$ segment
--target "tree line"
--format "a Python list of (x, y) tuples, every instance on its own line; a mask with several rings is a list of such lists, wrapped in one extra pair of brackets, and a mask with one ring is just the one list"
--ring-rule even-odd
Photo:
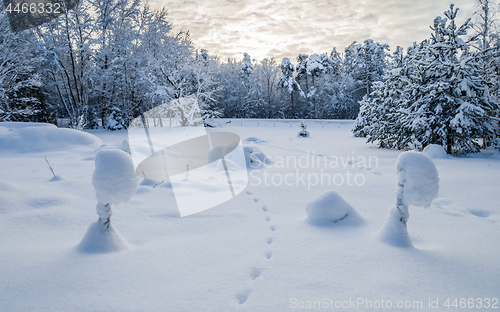
[(334, 47), (330, 53), (299, 54), (293, 62), (286, 58), (279, 62), (271, 57), (258, 62), (245, 52), (241, 60), (222, 60), (203, 49), (197, 49), (191, 41), (189, 31), (173, 32), (167, 9), (153, 9), (141, 0), (82, 0), (77, 7), (55, 20), (38, 27), (15, 33), (10, 31), (6, 14), (2, 13), (0, 21), (0, 121), (40, 121), (53, 122), (56, 117), (69, 117), (71, 128), (96, 128), (99, 121), (107, 129), (124, 129), (138, 115), (170, 100), (195, 95), (205, 118), (277, 118), (356, 119), (355, 135), (367, 137), (381, 146), (403, 148), (439, 143), (447, 146), (450, 152), (453, 147), (473, 151), (477, 150), (477, 138), (493, 141), (497, 130), (500, 66), (499, 49), (500, 43), (495, 26), (496, 9), (490, 0), (477, 0), (479, 13), (473, 25), (470, 20), (460, 26), (456, 25), (457, 10), (453, 8), (446, 12), (446, 18), (435, 18), (431, 38), (408, 48), (406, 52), (398, 46), (391, 54), (389, 46), (368, 39), (361, 43), (353, 42), (340, 53)]

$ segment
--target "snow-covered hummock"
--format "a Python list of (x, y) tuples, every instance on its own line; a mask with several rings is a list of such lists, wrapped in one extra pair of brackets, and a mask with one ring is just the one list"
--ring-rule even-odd
[(447, 159), (447, 155), (444, 149), (441, 145), (434, 144), (430, 144), (424, 148), (423, 153), (432, 159)]
[(246, 146), (248, 147), (244, 147), (244, 151), (246, 162), (247, 168), (255, 168), (253, 169), (259, 168), (270, 163), (270, 161), (267, 157), (260, 149), (252, 147)]
[(97, 148), (102, 145), (102, 141), (94, 135), (80, 131), (70, 129), (58, 128), (51, 124), (42, 123), (38, 124), (34, 123), (8, 122), (2, 122), (0, 125), (3, 129), (0, 133), (0, 151), (11, 153), (32, 153), (39, 152), (62, 151), (67, 150), (73, 147), (81, 146), (91, 148)]
[(342, 198), (339, 194), (334, 191), (328, 191), (309, 201), (306, 206), (306, 211), (308, 219), (311, 223), (321, 224), (336, 223), (342, 220), (342, 223), (357, 224), (362, 222), (362, 218), (352, 206)]
[(96, 208), (99, 220), (91, 224), (82, 240), (77, 247), (81, 252), (90, 253), (97, 253), (116, 252), (126, 250), (128, 245), (111, 223), (110, 220), (113, 205), (117, 205), (129, 201), (138, 188), (139, 179), (135, 172), (132, 160), (129, 154), (121, 150), (100, 150), (95, 157), (95, 170), (93, 176), (92, 182), (94, 186), (98, 203)]
[(398, 183), (404, 186), (403, 194), (405, 203), (409, 205), (420, 207), (429, 207), (434, 199), (435, 199), (439, 189), (439, 181), (438, 172), (432, 160), (426, 155), (422, 153), (413, 151), (400, 153), (396, 163), (396, 168), (398, 175)]

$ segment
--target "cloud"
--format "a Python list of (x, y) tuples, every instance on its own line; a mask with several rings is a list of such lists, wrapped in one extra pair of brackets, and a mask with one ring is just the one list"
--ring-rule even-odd
[[(196, 47), (207, 49), (211, 55), (218, 55), (223, 61), (229, 57), (240, 60), (246, 51), (252, 58), (260, 60), (266, 57), (273, 57), (280, 61), (284, 56), (294, 60), (299, 53), (308, 54), (330, 52), (335, 46), (340, 52), (353, 41), (361, 42), (369, 38), (379, 42), (389, 44), (393, 51), (398, 44), (405, 48), (430, 36), (430, 26), (437, 15), (443, 16), (443, 12), (449, 8), (449, 3), (444, 1), (426, 0), (411, 1), (407, 0), (233, 0), (199, 0), (185, 1), (153, 0), (152, 6), (165, 6), (169, 11), (170, 19), (175, 29), (189, 30)], [(471, 16), (473, 2), (468, 0), (456, 0), (455, 5), (460, 8), (459, 20), (462, 21)]]

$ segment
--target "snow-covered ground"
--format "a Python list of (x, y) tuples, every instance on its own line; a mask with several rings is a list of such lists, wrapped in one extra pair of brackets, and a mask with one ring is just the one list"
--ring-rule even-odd
[[(208, 131), (227, 131), (239, 134), (245, 147), (260, 149), (273, 162), (250, 171), (248, 185), (245, 191), (221, 205), (194, 215), (180, 218), (170, 183), (155, 184), (144, 180), (130, 201), (114, 207), (111, 222), (128, 244), (127, 251), (115, 253), (85, 253), (77, 248), (90, 225), (97, 220), (96, 207), (97, 201), (92, 181), (95, 154), (98, 149), (121, 148), (128, 132), (96, 130), (80, 133), (49, 127), (25, 128), (12, 124), (0, 124), (0, 311), (253, 311), (335, 310), (382, 311), (391, 306), (393, 311), (437, 311), (458, 309), (474, 311), (480, 306), (499, 307), (500, 287), (500, 157), (492, 151), (468, 157), (450, 157), (433, 160), (439, 174), (439, 193), (429, 208), (409, 207), (408, 233), (414, 247), (394, 247), (380, 238), (379, 231), (391, 208), (396, 205), (397, 178), (395, 164), (401, 151), (379, 149), (352, 135), (349, 121), (307, 121), (310, 138), (297, 137), (300, 121), (234, 120), (224, 127), (213, 128)], [(306, 206), (322, 204), (329, 199), (342, 203), (342, 211), (357, 211), (356, 222), (349, 222), (349, 217), (334, 223), (309, 222)], [(46, 158), (58, 178), (53, 179)], [(463, 297), (468, 307), (460, 308)], [(327, 191), (335, 192), (318, 198)]]

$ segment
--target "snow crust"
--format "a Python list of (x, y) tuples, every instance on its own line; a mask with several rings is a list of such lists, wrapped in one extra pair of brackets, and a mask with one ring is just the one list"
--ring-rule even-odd
[(413, 151), (400, 153), (396, 163), (396, 169), (398, 173), (398, 183), (403, 184), (404, 186), (404, 201), (409, 205), (424, 207), (429, 207), (434, 199), (435, 199), (439, 189), (439, 179), (438, 172), (432, 160), (425, 154)]
[(95, 170), (92, 179), (92, 183), (95, 189), (97, 199), (100, 203), (117, 205), (129, 201), (138, 188), (139, 178), (135, 172), (132, 160), (129, 154), (121, 150), (101, 150), (96, 153), (95, 160)]
[(328, 191), (309, 201), (306, 206), (306, 211), (308, 219), (311, 223), (336, 223), (341, 221), (344, 223), (360, 223), (362, 219), (355, 209), (347, 202), (335, 191)]
[(430, 144), (424, 148), (423, 153), (432, 159), (448, 159), (447, 154), (444, 149), (441, 145), (434, 144)]
[(33, 126), (33, 123), (13, 123), (13, 125), (6, 125), (9, 123), (1, 123), (3, 127), (9, 128), (9, 132), (0, 133), (0, 152), (19, 153), (31, 153), (40, 152), (61, 151), (80, 146), (91, 149), (95, 149), (102, 145), (102, 141), (94, 135), (87, 133), (70, 129), (58, 128), (50, 124), (44, 124)]

